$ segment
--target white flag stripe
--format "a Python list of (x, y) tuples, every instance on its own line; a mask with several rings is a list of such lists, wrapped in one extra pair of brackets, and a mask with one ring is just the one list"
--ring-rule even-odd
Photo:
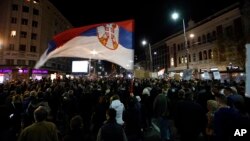
[[(96, 59), (105, 60), (116, 63), (126, 69), (131, 70), (133, 69), (134, 50), (125, 48), (123, 46), (119, 45), (117, 49), (113, 50), (111, 50), (102, 45), (98, 40), (96, 36), (77, 36), (64, 44), (64, 45), (58, 48), (51, 52), (46, 56), (44, 53), (35, 67), (38, 68), (42, 66), (46, 61), (52, 58), (59, 57), (72, 57), (89, 58)], [(98, 53), (95, 55), (91, 53), (94, 50)]]

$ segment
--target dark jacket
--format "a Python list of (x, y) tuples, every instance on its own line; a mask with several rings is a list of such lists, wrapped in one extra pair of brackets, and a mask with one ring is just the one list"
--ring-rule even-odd
[(83, 130), (79, 129), (75, 129), (71, 130), (67, 135), (65, 135), (63, 140), (66, 141), (85, 141), (86, 139), (86, 137)]
[(24, 129), (21, 133), (19, 137), (18, 141), (58, 141), (57, 129), (55, 124), (51, 122), (43, 121), (41, 122), (36, 122), (29, 126)]
[(115, 120), (109, 121), (107, 121), (100, 129), (97, 136), (97, 141), (127, 141), (127, 138), (124, 131), (122, 126), (118, 124), (117, 124)]

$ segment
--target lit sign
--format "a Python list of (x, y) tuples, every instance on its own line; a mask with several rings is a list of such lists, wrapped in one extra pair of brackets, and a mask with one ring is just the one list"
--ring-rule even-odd
[(210, 71), (219, 71), (218, 68), (211, 68)]
[(12, 73), (12, 70), (10, 69), (0, 69), (0, 73)]
[(32, 74), (48, 74), (48, 70), (44, 70), (34, 69), (32, 70)]
[(19, 69), (18, 72), (21, 73), (28, 73), (30, 71), (27, 69)]

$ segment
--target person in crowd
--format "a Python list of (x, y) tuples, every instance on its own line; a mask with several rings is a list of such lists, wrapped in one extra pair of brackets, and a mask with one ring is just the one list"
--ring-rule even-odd
[(97, 104), (94, 108), (94, 110), (92, 114), (91, 121), (91, 126), (90, 126), (92, 134), (92, 138), (94, 138), (93, 140), (97, 139), (96, 138), (96, 136), (100, 128), (103, 124), (106, 119), (106, 112), (109, 106), (108, 104), (108, 100), (104, 97), (106, 96), (100, 96)]
[(111, 108), (107, 110), (106, 115), (107, 120), (104, 125), (100, 128), (97, 136), (97, 140), (95, 141), (127, 141), (127, 138), (122, 126), (116, 122), (116, 113), (117, 113), (115, 109)]
[(58, 137), (57, 128), (55, 124), (51, 122), (46, 121), (46, 120), (48, 113), (47, 109), (45, 107), (41, 106), (39, 106), (34, 112), (34, 116), (35, 122), (31, 125), (25, 128), (21, 133), (19, 137), (18, 141), (58, 141)]
[(74, 94), (74, 91), (72, 90), (67, 91), (69, 92), (64, 93), (65, 95), (63, 97), (62, 108), (63, 106), (64, 111), (67, 115), (70, 120), (74, 115), (75, 115), (79, 113), (79, 109), (78, 102)]
[(0, 104), (0, 112), (1, 110), (0, 115), (0, 141), (9, 141), (14, 138), (16, 138), (12, 136), (14, 135), (11, 135), (11, 131), (9, 129), (11, 124), (9, 112), (9, 109), (7, 105), (4, 105)]
[(158, 94), (155, 98), (153, 104), (153, 117), (152, 122), (153, 122), (159, 127), (161, 134), (161, 140), (164, 141), (170, 141), (172, 137), (171, 136), (170, 126), (167, 117), (168, 119), (169, 112), (168, 108), (167, 95), (167, 87), (165, 87), (162, 89), (162, 93)]
[(22, 103), (22, 99), (21, 95), (20, 95), (17, 94), (12, 96), (12, 101), (9, 106), (10, 114), (9, 112), (10, 123), (12, 135), (13, 138), (16, 138), (20, 132), (21, 128), (21, 123), (20, 125), (22, 118), (23, 110)]
[(238, 120), (240, 116), (238, 111), (235, 109), (227, 105), (227, 98), (225, 95), (221, 94), (217, 94), (216, 96), (215, 94), (215, 98), (218, 103), (218, 109), (214, 114), (214, 126), (215, 140), (218, 141), (231, 141), (233, 138), (233, 136), (237, 122), (237, 118)]
[(139, 141), (141, 136), (142, 121), (141, 120), (141, 108), (140, 101), (139, 103), (140, 98), (139, 96), (135, 96), (131, 95), (128, 102), (126, 106), (126, 110), (124, 114), (125, 128), (125, 132), (129, 141)]
[(113, 95), (110, 99), (111, 103), (109, 108), (112, 108), (116, 110), (116, 120), (118, 124), (122, 125), (124, 124), (123, 117), (123, 113), (125, 110), (124, 104), (120, 101), (120, 97), (117, 95)]
[(27, 90), (26, 90), (23, 95), (23, 99), (22, 106), (23, 104), (23, 109), (27, 109), (28, 106), (30, 101), (30, 92)]
[(31, 124), (34, 120), (34, 118), (33, 114), (34, 110), (38, 107), (39, 103), (39, 101), (37, 97), (37, 92), (35, 91), (31, 91), (30, 94), (29, 103), (25, 112), (26, 113), (25, 122), (25, 127), (27, 124), (27, 126)]
[(85, 141), (86, 139), (86, 138), (83, 128), (84, 124), (83, 126), (83, 120), (81, 116), (79, 115), (75, 115), (77, 116), (72, 117), (70, 121), (70, 132), (63, 137), (63, 141)]
[(208, 112), (207, 105), (207, 101), (211, 99), (214, 99), (214, 95), (213, 97), (211, 90), (211, 86), (208, 84), (204, 82), (202, 82), (199, 87), (200, 90), (197, 92), (197, 96), (196, 100), (198, 104), (199, 103), (201, 105), (205, 112)]
[(240, 112), (244, 112), (244, 110), (246, 110), (244, 106), (245, 106), (245, 102), (243, 96), (238, 94), (237, 89), (235, 87), (231, 86), (232, 87), (225, 87), (224, 90), (224, 94), (227, 98), (227, 105), (240, 111)]
[(142, 95), (145, 95), (143, 94), (150, 96), (150, 91), (153, 89), (150, 87), (145, 87), (142, 92)]
[(208, 110), (207, 115), (207, 119), (206, 132), (206, 136), (208, 141), (212, 141), (214, 138), (214, 114), (217, 110), (218, 109), (218, 105), (217, 101), (213, 100), (208, 100), (207, 103), (207, 108)]
[(240, 140), (243, 141), (247, 140), (246, 136), (250, 137), (247, 135), (244, 137), (238, 138), (234, 136), (236, 129), (249, 129), (250, 125), (249, 118), (250, 117), (244, 114), (238, 109), (232, 106), (229, 106), (228, 100), (229, 100), (227, 95), (222, 94), (218, 94), (215, 98), (218, 103), (219, 109), (215, 112), (214, 117), (214, 125), (215, 141), (236, 141)]
[(206, 114), (203, 109), (201, 105), (197, 103), (193, 100), (193, 94), (189, 89), (185, 90), (185, 99), (178, 102), (177, 102), (175, 110), (175, 114), (174, 119), (175, 125), (180, 136), (180, 140), (183, 141), (196, 141), (203, 130), (205, 130), (206, 122)]

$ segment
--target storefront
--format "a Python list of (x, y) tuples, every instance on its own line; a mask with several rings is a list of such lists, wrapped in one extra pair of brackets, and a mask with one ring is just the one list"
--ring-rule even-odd
[(3, 83), (12, 79), (12, 75), (10, 74), (12, 74), (12, 70), (10, 69), (0, 69), (0, 83)]
[(32, 69), (32, 73), (31, 78), (34, 80), (40, 80), (45, 77), (48, 77), (48, 70), (40, 69)]

